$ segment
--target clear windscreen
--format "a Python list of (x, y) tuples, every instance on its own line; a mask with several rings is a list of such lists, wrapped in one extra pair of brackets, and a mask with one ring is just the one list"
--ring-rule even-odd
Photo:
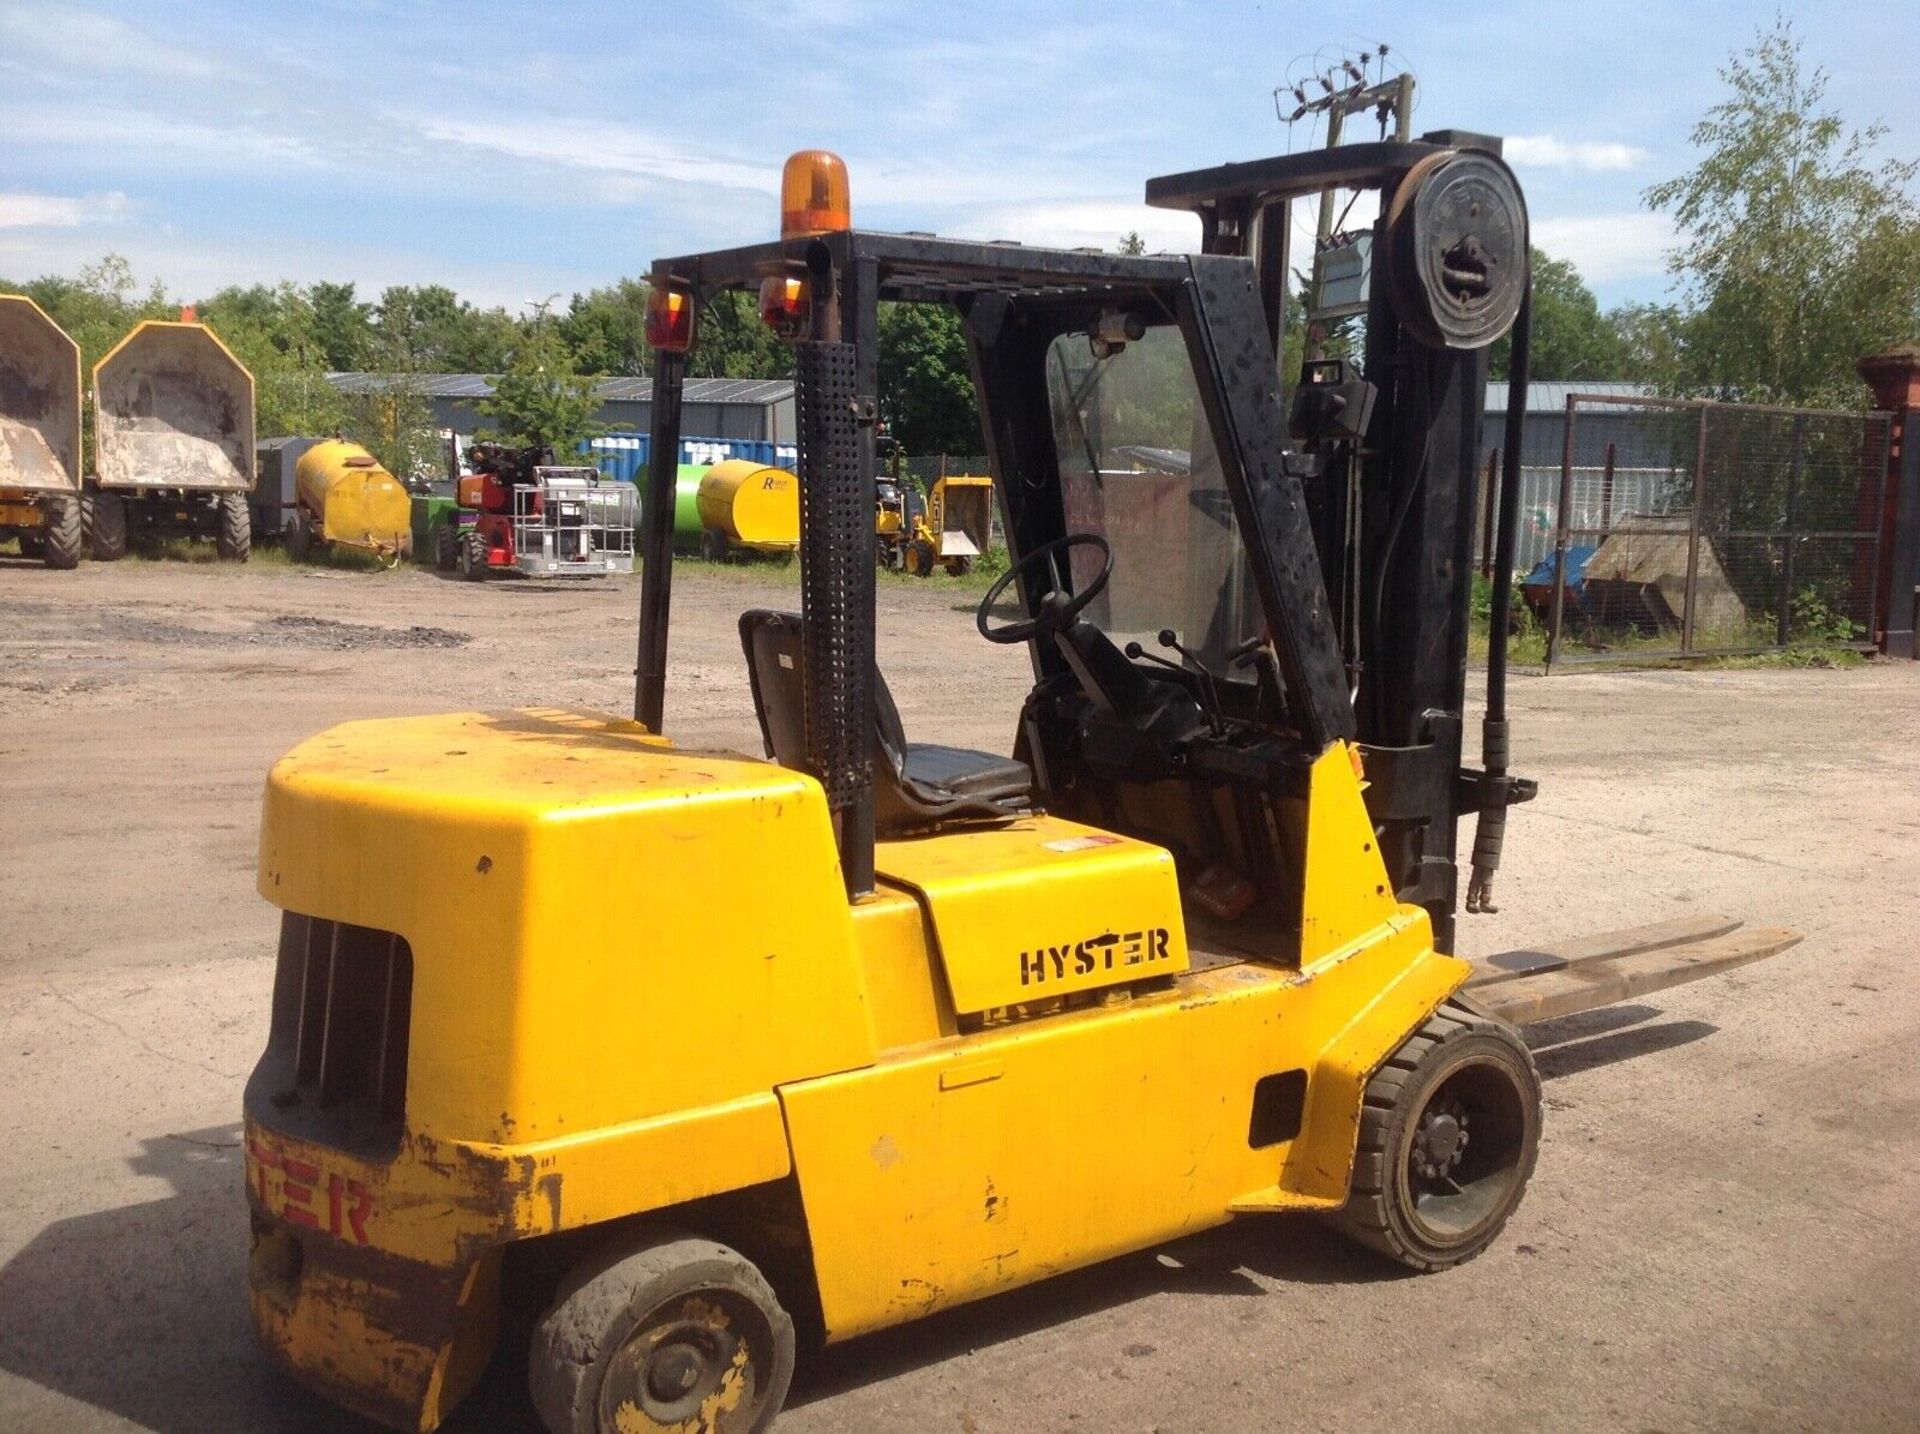
[[(1047, 378), (1067, 531), (1099, 533), (1111, 545), (1115, 565), (1107, 588), (1083, 614), (1120, 645), (1132, 639), (1157, 652), (1157, 633), (1169, 627), (1220, 676), (1241, 676), (1226, 665), (1235, 648), (1261, 632), (1261, 612), (1182, 334), (1171, 324), (1148, 328), (1144, 337), (1105, 358), (1096, 358), (1088, 334), (1061, 334), (1048, 349)], [(1097, 571), (1098, 552), (1082, 546), (1073, 550), (1074, 582), (1078, 588)]]

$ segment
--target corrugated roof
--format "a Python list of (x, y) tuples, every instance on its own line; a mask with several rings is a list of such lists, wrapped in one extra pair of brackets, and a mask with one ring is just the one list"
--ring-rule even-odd
[[(480, 374), (445, 374), (399, 375), (365, 372), (334, 372), (326, 376), (341, 392), (361, 394), (382, 392), (404, 384), (425, 397), (453, 399), (482, 399), (492, 395), (492, 376)], [(794, 388), (792, 380), (691, 378), (684, 381), (683, 404), (713, 404), (769, 405), (791, 399)], [(652, 398), (652, 378), (616, 377), (599, 381), (594, 392), (604, 402), (646, 402)]]
[[(1564, 413), (1568, 396), (1576, 393), (1608, 397), (1647, 398), (1658, 396), (1658, 391), (1651, 386), (1625, 381), (1529, 381), (1527, 396), (1527, 413)], [(1485, 412), (1504, 414), (1507, 410), (1509, 384), (1505, 381), (1491, 381), (1487, 384)]]

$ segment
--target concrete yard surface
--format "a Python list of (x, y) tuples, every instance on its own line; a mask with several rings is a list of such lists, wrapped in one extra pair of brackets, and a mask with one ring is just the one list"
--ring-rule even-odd
[[(1702, 911), (1798, 927), (1807, 939), (1788, 954), (1720, 978), (1533, 1030), (1549, 1106), (1540, 1162), (1525, 1203), (1489, 1253), (1452, 1273), (1410, 1277), (1304, 1220), (1252, 1219), (832, 1350), (802, 1367), (781, 1431), (1379, 1430), (1383, 1429), (1902, 1430), (1920, 1427), (1920, 680), (1920, 663), (1836, 670), (1604, 671), (1513, 681), (1516, 767), (1541, 781), (1540, 799), (1513, 814), (1495, 916), (1461, 918), (1467, 955)], [(350, 717), (525, 705), (630, 709), (638, 579), (574, 587), (459, 583), (432, 574), (132, 561), (59, 573), (0, 557), (0, 1083), (12, 1132), (0, 1171), (0, 1430), (347, 1430), (363, 1428), (272, 1373), (253, 1350), (244, 1311), (247, 1222), (237, 1132), (241, 1086), (264, 1041), (278, 913), (253, 890), (259, 799), (267, 766), (292, 743)], [(911, 736), (1006, 751), (1029, 672), (1025, 655), (978, 639), (968, 592), (944, 581), (881, 586), (882, 661)], [(758, 753), (735, 618), (744, 606), (793, 604), (793, 574), (688, 568), (677, 578), (668, 733)], [(505, 1354), (453, 1428), (523, 1428), (517, 1354)]]

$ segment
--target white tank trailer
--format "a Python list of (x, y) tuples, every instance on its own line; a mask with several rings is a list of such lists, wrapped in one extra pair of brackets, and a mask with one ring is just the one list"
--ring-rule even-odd
[(222, 558), (244, 561), (250, 550), (249, 496), (255, 484), (254, 381), (250, 373), (208, 327), (194, 322), (145, 321), (136, 326), (94, 369), (95, 471), (85, 485), (82, 507), (88, 550), (95, 559), (112, 560), (123, 555), (137, 536), (212, 538)]
[(72, 339), (28, 297), (0, 294), (0, 539), (16, 539), (22, 557), (41, 560), (54, 569), (71, 569), (78, 564), (83, 549), (80, 504), (82, 463), (81, 370), (80, 351)]

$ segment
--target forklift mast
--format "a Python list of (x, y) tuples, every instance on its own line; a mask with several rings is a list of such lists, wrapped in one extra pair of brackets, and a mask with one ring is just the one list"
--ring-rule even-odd
[[(803, 683), (807, 764), (827, 792), (849, 895), (870, 892), (874, 878), (873, 709), (877, 311), (881, 300), (948, 304), (961, 315), (1008, 541), (1016, 562), (1070, 533), (1048, 390), (1048, 347), (1058, 336), (1170, 324), (1178, 330), (1217, 460), (1228, 529), (1237, 533), (1271, 658), (1274, 741), (1234, 777), (1278, 792), (1336, 739), (1360, 742), (1367, 766), (1367, 801), (1396, 895), (1429, 911), (1438, 948), (1451, 949), (1456, 902), (1455, 827), (1459, 816), (1526, 799), (1531, 785), (1505, 776), (1503, 751), (1491, 775), (1461, 767), (1476, 468), (1489, 346), (1513, 325), (1527, 295), (1525, 206), (1493, 139), (1441, 133), (1413, 142), (1365, 144), (1150, 180), (1147, 202), (1199, 214), (1202, 253), (1134, 257), (837, 228), (759, 245), (655, 261), (648, 336), (656, 351), (651, 464), (639, 543), (645, 560), (634, 716), (661, 731), (671, 587), (671, 512), (681, 393), (696, 312), (717, 291), (757, 289), (794, 336), (802, 512)], [(1280, 399), (1289, 204), (1333, 186), (1380, 191), (1376, 270), (1360, 377), (1326, 364), (1312, 368), (1289, 417)], [(1067, 670), (1059, 652), (1033, 643), (1038, 691)], [(1049, 592), (1021, 577), (1019, 599), (1032, 616)], [(806, 294), (800, 313), (779, 312), (781, 295)]]

